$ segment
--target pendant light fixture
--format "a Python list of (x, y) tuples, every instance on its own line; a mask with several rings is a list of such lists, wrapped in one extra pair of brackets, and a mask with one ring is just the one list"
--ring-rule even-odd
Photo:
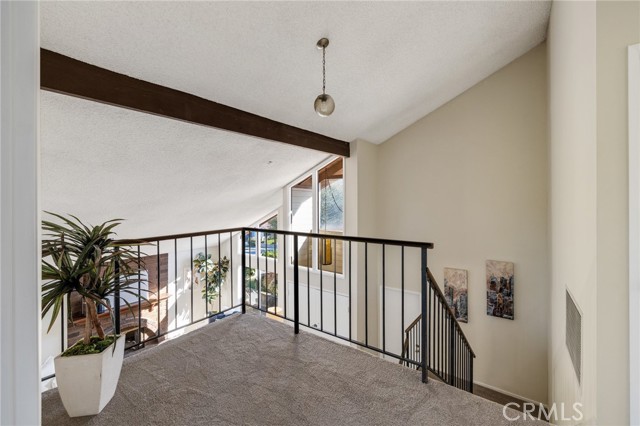
[(314, 108), (317, 113), (322, 117), (326, 117), (332, 114), (335, 108), (335, 103), (332, 97), (325, 92), (326, 82), (326, 64), (325, 57), (326, 49), (329, 44), (329, 40), (326, 38), (321, 38), (316, 45), (318, 49), (322, 49), (323, 81), (323, 87), (322, 94), (317, 97), (314, 103)]

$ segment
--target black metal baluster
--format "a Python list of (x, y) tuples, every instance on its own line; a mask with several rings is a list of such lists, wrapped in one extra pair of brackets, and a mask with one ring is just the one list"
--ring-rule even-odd
[(205, 317), (209, 317), (209, 295), (208, 290), (209, 292), (208, 277), (208, 246), (207, 235), (205, 235), (204, 238), (204, 242), (205, 248), (204, 246), (205, 253), (204, 257), (205, 265), (205, 308), (206, 306), (205, 313)]
[(160, 242), (158, 239), (157, 244), (157, 301), (157, 337), (160, 337), (161, 333), (161, 317), (160, 313), (161, 307), (160, 293), (161, 285), (161, 276), (160, 253)]
[(455, 351), (456, 349), (454, 333), (454, 325), (453, 321), (449, 318), (450, 341), (450, 345), (451, 345), (449, 349), (450, 353), (450, 359), (451, 371), (450, 373), (451, 377), (450, 384), (455, 386), (455, 377), (456, 373), (455, 362)]
[(246, 299), (247, 295), (246, 288), (247, 287), (246, 283), (247, 279), (246, 260), (246, 231), (242, 228), (241, 235), (241, 269), (242, 269), (241, 273), (242, 293), (241, 298), (242, 296), (242, 313), (245, 314), (246, 312)]
[(258, 295), (258, 299), (257, 303), (258, 305), (258, 309), (261, 310), (262, 288), (262, 280), (260, 274), (260, 256), (262, 248), (262, 243), (260, 239), (260, 233), (258, 230), (256, 233), (256, 273), (257, 281)]
[[(65, 308), (64, 299), (62, 299), (61, 306), (61, 315), (60, 319), (61, 323), (61, 353), (65, 351), (65, 323), (68, 317), (66, 311), (65, 313)], [(85, 319), (88, 320), (88, 317)]]
[(337, 336), (337, 241), (334, 237), (333, 241), (334, 249), (333, 248), (334, 254), (334, 259), (333, 257), (334, 265), (334, 321), (334, 336)]
[(472, 392), (473, 390), (472, 373), (473, 357), (471, 353), (471, 349), (469, 345), (468, 346), (468, 372), (469, 388), (469, 392), (473, 393)]
[(382, 351), (386, 353), (386, 281), (385, 283), (386, 275), (386, 264), (385, 260), (386, 252), (386, 248), (385, 244), (382, 244)]
[(349, 241), (349, 247), (348, 251), (349, 259), (349, 278), (348, 282), (349, 288), (349, 305), (348, 309), (349, 317), (349, 341), (352, 342), (352, 260), (351, 241)]
[(178, 283), (177, 260), (177, 239), (174, 238), (174, 331), (178, 325)]
[(308, 244), (307, 245), (307, 305), (308, 321), (307, 326), (311, 328), (310, 315), (310, 286), (311, 288), (310, 279), (310, 271), (313, 262), (312, 257), (311, 250), (311, 246), (313, 243), (313, 238), (308, 236), (306, 239)]
[(283, 257), (282, 255), (283, 263), (282, 261), (283, 267), (283, 278), (284, 300), (284, 317), (287, 318), (287, 299), (288, 287), (287, 278), (286, 273), (287, 275), (288, 262), (286, 250), (287, 240), (287, 235), (283, 235)]
[(467, 390), (467, 392), (469, 387), (468, 384), (468, 352), (465, 344), (463, 352), (464, 358), (464, 382), (465, 390)]
[[(115, 334), (120, 334), (121, 328), (120, 305), (120, 287), (121, 283), (120, 270), (120, 264), (116, 259), (114, 272), (116, 281), (118, 286), (117, 287), (114, 296), (114, 311), (115, 321), (114, 328)], [(119, 250), (116, 246), (115, 250), (116, 257)]]
[(264, 257), (265, 269), (265, 280), (264, 284), (265, 288), (265, 312), (269, 312), (270, 306), (269, 302), (271, 294), (270, 296), (269, 281), (269, 275), (268, 271), (269, 255), (268, 233), (266, 231), (264, 234), (264, 239), (265, 253)]
[(465, 357), (465, 385), (467, 392), (469, 388), (468, 379), (468, 361), (469, 355), (468, 350), (466, 347), (466, 343), (465, 345), (465, 353), (464, 351)]
[[(249, 280), (251, 276), (251, 274), (250, 276), (252, 269), (252, 257), (251, 253), (250, 240), (252, 231), (246, 231), (249, 232), (249, 253), (248, 257), (249, 261), (249, 265), (248, 269), (249, 273)], [(256, 291), (257, 289), (257, 278), (258, 276), (257, 267), (253, 272), (256, 278)], [(254, 290), (250, 288), (249, 297), (249, 303), (253, 308), (253, 304), (251, 301), (251, 292)], [(256, 251), (257, 249), (257, 241), (256, 243)]]
[(419, 363), (420, 359), (419, 354), (419, 347), (417, 343), (417, 332), (419, 325), (416, 323), (412, 328), (410, 333), (411, 337), (410, 346), (411, 359), (416, 362), (416, 370), (420, 368)]
[(434, 319), (433, 300), (433, 295), (432, 284), (429, 279), (429, 284), (427, 296), (427, 303), (429, 307), (429, 311), (427, 315), (428, 324), (427, 325), (429, 333), (430, 349), (428, 356), (429, 367), (437, 371), (435, 364), (435, 356), (436, 348), (434, 340), (435, 331), (434, 326), (433, 317)]
[(293, 244), (295, 248), (293, 260), (294, 286), (294, 333), (299, 334), (299, 274), (299, 262), (298, 253), (299, 249), (298, 244), (298, 236), (294, 234), (293, 240)]
[(194, 293), (193, 293), (195, 277), (194, 277), (193, 254), (193, 237), (190, 237), (190, 313), (191, 323), (195, 322), (194, 321), (194, 298), (193, 300)]
[[(141, 307), (142, 303), (141, 290), (141, 252), (140, 245), (138, 245), (137, 252), (137, 275), (138, 283), (137, 281), (138, 293), (138, 332), (136, 338), (136, 345), (139, 345), (141, 343), (142, 329)], [(147, 283), (148, 281), (148, 275), (147, 277)], [(148, 298), (148, 291), (147, 296)]]
[(264, 257), (265, 267), (265, 273), (264, 277), (265, 283), (265, 312), (269, 312), (269, 288), (268, 281), (269, 283), (268, 254), (268, 233), (265, 232), (264, 234), (265, 242), (264, 240), (265, 248), (265, 253)]
[(464, 361), (463, 363), (464, 357), (464, 352), (462, 346), (462, 341), (463, 340), (459, 339), (460, 347), (459, 352), (458, 350), (460, 360), (459, 361), (460, 368), (459, 381), (459, 385), (461, 389), (464, 389), (464, 380), (465, 376)]
[(365, 242), (365, 346), (368, 347), (368, 244), (369, 243)]
[(458, 366), (460, 373), (459, 375), (458, 373), (458, 387), (462, 387), (462, 379), (463, 375), (462, 364), (462, 355), (461, 340), (458, 333), (457, 334), (457, 348), (460, 348), (457, 350), (458, 360)]
[(222, 293), (222, 271), (221, 242), (221, 235), (222, 234), (218, 233), (218, 274), (217, 278), (218, 298), (218, 313), (222, 311), (221, 305)]
[(409, 332), (408, 335), (409, 340), (408, 347), (408, 358), (411, 360), (415, 360), (415, 353), (416, 349), (414, 335), (414, 327), (412, 327)]
[(454, 338), (451, 326), (451, 319), (446, 315), (441, 302), (440, 307), (441, 312), (442, 310), (443, 326), (444, 326), (443, 333), (446, 332), (448, 339), (445, 339), (442, 346), (442, 363), (449, 363), (449, 374), (453, 377), (454, 368), (453, 363), (451, 363), (452, 356), (451, 353), (453, 350), (451, 346)]
[(455, 338), (456, 344), (455, 358), (456, 370), (455, 368), (456, 373), (455, 378), (455, 387), (459, 388), (460, 384), (459, 383), (461, 374), (460, 365), (460, 359), (459, 354), (460, 350), (459, 347), (458, 336), (456, 332)]
[[(450, 323), (452, 320), (450, 316), (451, 315), (447, 315), (448, 305), (447, 303), (446, 305), (446, 301), (442, 301), (441, 305), (440, 303), (440, 307), (442, 318), (443, 324), (448, 318)], [(444, 351), (443, 353), (443, 364), (444, 362)], [(444, 343), (443, 346), (444, 348)]]
[(276, 234), (272, 233), (273, 238), (272, 253), (273, 262), (274, 270), (274, 285), (275, 283), (274, 290), (275, 294), (274, 295), (274, 315), (279, 316), (278, 311), (278, 295), (279, 291), (278, 274), (277, 262), (276, 243)]
[(234, 253), (233, 250), (233, 236), (231, 232), (229, 232), (229, 242), (230, 246), (229, 248), (230, 258), (229, 260), (230, 264), (229, 268), (230, 272), (230, 307), (232, 307), (236, 306), (235, 301), (233, 295), (233, 289), (234, 285), (233, 274), (234, 269), (233, 262)]
[[(320, 259), (318, 267), (319, 271), (320, 279), (320, 330), (323, 331), (323, 276), (323, 267), (322, 260), (324, 259)], [(324, 244), (323, 240), (319, 238), (318, 243), (318, 247), (320, 247), (320, 244)], [(326, 250), (326, 248), (323, 249)]]
[(437, 366), (437, 362), (438, 352), (440, 348), (437, 344), (436, 338), (437, 334), (436, 315), (435, 305), (436, 301), (436, 297), (435, 292), (431, 284), (429, 288), (430, 306), (430, 312), (428, 313), (429, 321), (430, 321), (429, 328), (431, 332), (430, 343), (433, 349), (431, 354), (432, 362), (432, 366), (435, 371), (439, 371)]
[(443, 327), (442, 318), (442, 307), (439, 299), (435, 302), (436, 322), (437, 337), (436, 339), (438, 347), (438, 358), (436, 362), (437, 371), (441, 371), (442, 366), (441, 362), (442, 342), (442, 325)]
[[(452, 331), (451, 324), (452, 326), (451, 318), (446, 315), (444, 307), (441, 300), (440, 302), (439, 307), (440, 317), (441, 315), (442, 333), (443, 337), (441, 342), (442, 348), (442, 358), (441, 362), (444, 367), (446, 363), (447, 341), (450, 341), (454, 338)], [(447, 339), (446, 335), (448, 335), (448, 340)]]
[[(423, 320), (422, 319), (419, 323), (419, 336), (423, 336), (424, 336), (423, 331), (423, 329), (425, 334), (426, 332), (426, 328)], [(420, 344), (419, 347), (419, 360), (422, 360), (422, 355), (424, 351), (425, 355), (427, 353), (426, 349), (426, 345)], [(425, 369), (428, 375), (428, 365)], [(421, 337), (420, 340), (421, 342), (424, 341)]]
[[(404, 246), (401, 246), (401, 334), (400, 332), (401, 340), (401, 351), (404, 352), (404, 342), (402, 338), (405, 332), (405, 273), (404, 266), (405, 268), (404, 261)], [(403, 355), (406, 357), (406, 354)]]

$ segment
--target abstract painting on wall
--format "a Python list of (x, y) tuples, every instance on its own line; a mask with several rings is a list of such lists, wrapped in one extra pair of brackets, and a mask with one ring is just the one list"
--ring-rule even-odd
[(468, 322), (468, 275), (467, 270), (448, 268), (444, 268), (444, 289), (445, 297), (457, 320), (463, 322)]
[(487, 306), (487, 315), (499, 317), (514, 320), (514, 264), (510, 262), (487, 260), (486, 265)]

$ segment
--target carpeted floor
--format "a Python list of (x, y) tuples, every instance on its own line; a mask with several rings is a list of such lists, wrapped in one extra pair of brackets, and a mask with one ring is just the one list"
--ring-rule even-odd
[(68, 418), (56, 389), (43, 394), (42, 407), (43, 425), (220, 425), (224, 424), (265, 425), (484, 425), (519, 424), (504, 419), (502, 406), (435, 381), (421, 384), (419, 372), (377, 358), (362, 352), (304, 332), (295, 337), (292, 327), (258, 316), (236, 315), (125, 359), (120, 381), (114, 398), (97, 417)]

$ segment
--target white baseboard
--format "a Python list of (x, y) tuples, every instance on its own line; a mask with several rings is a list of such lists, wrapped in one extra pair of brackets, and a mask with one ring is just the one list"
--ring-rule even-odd
[(483, 383), (478, 381), (474, 381), (474, 384), (476, 384), (494, 391), (502, 393), (502, 394), (510, 396), (526, 402), (530, 402), (536, 404), (537, 406), (544, 405), (546, 408), (546, 404), (531, 399), (502, 389), (494, 386)]

